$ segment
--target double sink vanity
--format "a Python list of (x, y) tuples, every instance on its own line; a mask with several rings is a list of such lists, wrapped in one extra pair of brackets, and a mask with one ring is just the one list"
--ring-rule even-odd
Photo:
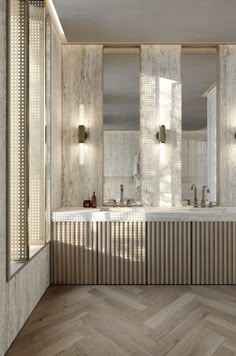
[[(224, 70), (234, 54), (230, 47), (221, 45), (209, 48), (189, 48), (179, 45), (141, 45), (134, 48), (105, 48), (101, 46), (73, 45), (63, 47), (63, 109), (62, 142), (62, 173), (58, 180), (62, 198), (52, 211), (52, 235), (51, 248), (52, 256), (51, 281), (55, 284), (200, 284), (236, 284), (236, 202), (235, 171), (232, 167), (235, 157), (235, 127), (229, 106), (236, 104), (226, 98), (231, 89), (231, 74)], [(92, 191), (96, 192), (98, 209), (80, 208), (85, 200), (90, 199)], [(219, 65), (220, 76), (217, 76), (217, 61)], [(79, 145), (77, 129), (79, 124)]]
[(188, 206), (184, 207), (165, 208), (145, 207), (103, 207), (95, 209), (71, 208), (62, 208), (55, 211), (52, 217), (53, 222), (52, 261), (52, 283), (59, 284), (236, 284), (236, 208), (215, 207), (211, 208), (197, 208)]

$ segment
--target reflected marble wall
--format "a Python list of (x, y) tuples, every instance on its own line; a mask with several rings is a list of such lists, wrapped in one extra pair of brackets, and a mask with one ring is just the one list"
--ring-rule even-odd
[(104, 200), (114, 199), (119, 200), (120, 198), (120, 184), (124, 184), (124, 199), (131, 199), (140, 200), (140, 192), (136, 190), (134, 180), (134, 170), (135, 156), (137, 156), (139, 152), (140, 131), (104, 131)]
[(198, 200), (202, 199), (201, 198), (201, 192), (202, 186), (207, 184), (207, 130), (200, 130), (196, 131), (183, 131), (182, 134), (182, 192), (182, 200), (190, 199), (193, 200), (193, 193), (191, 190), (191, 185), (194, 184), (197, 186), (198, 194)]
[(216, 160), (217, 140), (216, 133), (217, 119), (217, 115), (216, 110), (217, 112), (216, 91), (216, 86), (207, 94), (207, 183), (210, 189), (208, 196), (209, 201), (216, 202), (216, 193), (217, 185), (216, 187), (217, 182), (216, 177)]

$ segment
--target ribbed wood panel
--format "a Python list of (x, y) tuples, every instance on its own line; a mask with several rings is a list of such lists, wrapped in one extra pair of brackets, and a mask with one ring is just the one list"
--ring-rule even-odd
[(57, 222), (53, 224), (52, 258), (52, 284), (97, 284), (97, 222)]
[(191, 284), (191, 222), (147, 222), (147, 284)]
[(98, 284), (146, 284), (146, 250), (145, 227), (145, 222), (110, 222), (108, 223), (98, 223)]
[(236, 222), (192, 222), (192, 284), (236, 284)]

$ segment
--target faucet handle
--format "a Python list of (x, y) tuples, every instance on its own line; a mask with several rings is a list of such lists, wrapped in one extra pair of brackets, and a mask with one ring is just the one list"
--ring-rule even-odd
[(113, 207), (116, 207), (117, 203), (116, 204), (116, 199), (108, 199), (110, 200), (108, 201), (113, 203)]
[(128, 199), (127, 202), (127, 206), (131, 206), (131, 204), (137, 202), (133, 199)]
[(206, 185), (205, 184), (202, 188), (204, 192), (205, 189), (207, 193), (210, 193), (210, 190), (208, 186)]

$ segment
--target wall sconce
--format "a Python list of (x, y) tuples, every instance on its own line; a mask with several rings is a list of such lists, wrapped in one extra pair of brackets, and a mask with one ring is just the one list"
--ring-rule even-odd
[(79, 125), (78, 132), (78, 139), (79, 143), (85, 143), (85, 142), (88, 137), (88, 135), (86, 131), (85, 130), (85, 126), (83, 125)]
[(166, 132), (165, 125), (161, 125), (160, 128), (159, 132), (156, 134), (157, 140), (159, 140), (160, 143), (165, 143), (166, 139)]

